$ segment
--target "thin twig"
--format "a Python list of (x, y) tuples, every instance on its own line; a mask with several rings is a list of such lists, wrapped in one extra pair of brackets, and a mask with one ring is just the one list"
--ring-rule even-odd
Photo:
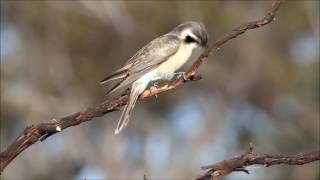
[[(83, 111), (75, 113), (69, 116), (58, 119), (54, 119), (47, 122), (42, 123), (28, 127), (19, 135), (11, 145), (0, 154), (0, 172), (2, 172), (13, 159), (23, 151), (30, 146), (40, 140), (41, 141), (58, 132), (60, 132), (69, 127), (77, 125), (84, 122), (92, 120), (96, 117), (100, 117), (108, 113), (118, 110), (122, 106), (126, 104), (128, 99), (128, 95), (124, 94), (111, 100), (107, 100), (96, 106), (91, 108), (88, 108)], [(281, 0), (273, 1), (271, 10), (267, 12), (266, 16), (259, 20), (250, 22), (242, 25), (236, 28), (229, 33), (215, 41), (212, 45), (201, 54), (197, 60), (186, 73), (187, 78), (191, 80), (196, 80), (194, 76), (199, 67), (208, 56), (219, 49), (224, 44), (230, 40), (244, 33), (248, 30), (258, 28), (268, 24), (273, 21), (276, 13), (282, 2)], [(185, 83), (184, 78), (180, 78), (176, 80), (159, 87), (146, 90), (141, 94), (140, 99), (143, 99), (157, 94), (166, 91), (173, 89)]]

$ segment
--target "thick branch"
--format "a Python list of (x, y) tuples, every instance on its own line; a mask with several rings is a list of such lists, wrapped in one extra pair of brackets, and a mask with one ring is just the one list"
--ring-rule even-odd
[[(48, 137), (69, 127), (74, 126), (79, 124), (93, 119), (96, 117), (100, 117), (107, 113), (118, 110), (122, 106), (126, 104), (128, 99), (128, 95), (124, 94), (111, 100), (107, 100), (93, 108), (88, 108), (83, 111), (75, 113), (69, 116), (58, 119), (54, 119), (47, 122), (42, 123), (28, 127), (24, 130), (12, 144), (0, 154), (0, 172), (2, 172), (7, 165), (18, 155), (27, 148), (39, 140), (42, 141)], [(258, 28), (267, 24), (273, 21), (276, 13), (282, 2), (281, 0), (276, 0), (272, 3), (272, 7), (266, 16), (259, 20), (250, 22), (242, 25), (236, 28), (229, 33), (215, 41), (212, 45), (201, 54), (197, 60), (191, 67), (187, 72), (186, 75), (190, 80), (195, 80), (194, 76), (197, 70), (204, 60), (212, 53), (216, 51), (224, 44), (230, 40), (242, 34), (248, 30)], [(186, 82), (181, 78), (157, 88), (148, 89), (141, 94), (140, 99), (143, 99), (155, 95), (159, 93), (173, 89), (181, 85)]]
[(263, 165), (266, 167), (283, 164), (288, 165), (301, 165), (320, 160), (320, 151), (311, 152), (307, 153), (302, 153), (295, 155), (274, 155), (262, 154), (254, 153), (251, 147), (248, 152), (230, 159), (219, 162), (214, 164), (201, 167), (204, 170), (210, 169), (206, 173), (196, 178), (196, 180), (216, 180), (220, 179), (224, 176), (236, 171), (241, 171), (249, 174), (249, 171), (245, 168), (251, 165)]

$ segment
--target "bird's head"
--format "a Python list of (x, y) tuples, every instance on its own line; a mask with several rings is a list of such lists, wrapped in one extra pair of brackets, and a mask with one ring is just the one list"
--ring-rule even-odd
[(193, 45), (196, 47), (202, 47), (204, 48), (208, 46), (208, 34), (204, 26), (198, 22), (190, 21), (179, 25), (170, 32), (178, 36), (182, 41), (184, 43), (188, 44)]

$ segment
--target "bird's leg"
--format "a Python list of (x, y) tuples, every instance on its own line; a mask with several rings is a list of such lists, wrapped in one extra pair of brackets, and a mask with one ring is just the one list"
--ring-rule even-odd
[[(151, 88), (150, 86), (150, 91), (154, 90), (152, 89), (157, 89), (159, 86), (157, 81), (154, 81), (152, 84)], [(157, 98), (157, 94), (155, 94), (156, 99)]]
[(176, 72), (175, 75), (177, 75), (177, 79), (180, 79), (178, 78), (183, 77), (184, 81), (188, 81), (189, 80), (186, 75), (186, 72)]

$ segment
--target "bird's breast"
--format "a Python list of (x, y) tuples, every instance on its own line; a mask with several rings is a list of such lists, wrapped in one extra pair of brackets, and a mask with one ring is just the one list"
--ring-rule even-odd
[(181, 46), (176, 53), (171, 56), (157, 68), (149, 72), (141, 77), (138, 81), (144, 82), (148, 82), (157, 80), (162, 79), (162, 80), (166, 79), (170, 79), (174, 76), (174, 72), (180, 68), (187, 62), (191, 55), (193, 50), (193, 49), (197, 48), (195, 46), (181, 45)]
[(169, 57), (167, 61), (163, 62), (157, 69), (158, 72), (165, 73), (173, 73), (180, 68), (187, 62), (191, 55), (193, 50), (195, 47), (188, 45), (181, 45), (181, 46), (175, 54)]

